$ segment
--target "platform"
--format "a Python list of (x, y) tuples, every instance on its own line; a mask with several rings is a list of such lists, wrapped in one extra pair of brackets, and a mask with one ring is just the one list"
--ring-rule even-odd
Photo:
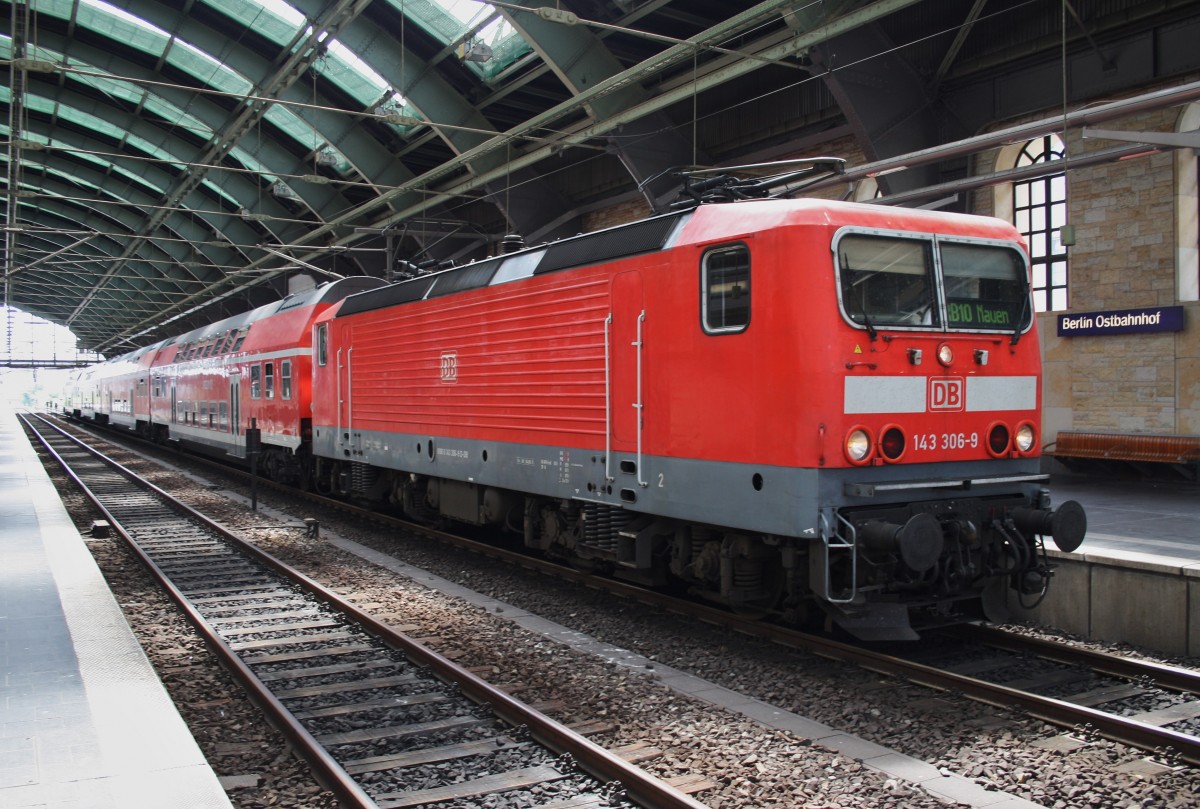
[(1180, 481), (1129, 480), (1065, 475), (1051, 478), (1052, 506), (1073, 499), (1081, 502), (1088, 516), (1088, 532), (1082, 545), (1073, 553), (1049, 552), (1056, 567), (1051, 587), (1044, 601), (1031, 610), (1013, 604), (1015, 616), (1098, 641), (1132, 644), (1169, 655), (1200, 657), (1200, 484)]
[(0, 806), (75, 809), (138, 809), (231, 807), (228, 798), (154, 672), (12, 411), (0, 405)]

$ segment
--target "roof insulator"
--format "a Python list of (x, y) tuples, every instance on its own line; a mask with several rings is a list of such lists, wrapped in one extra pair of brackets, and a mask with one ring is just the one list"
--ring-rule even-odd
[(11, 61), (11, 67), (29, 72), (40, 73), (53, 73), (59, 71), (59, 66), (55, 63), (51, 61), (29, 58), (18, 58)]
[(388, 113), (381, 116), (382, 120), (388, 123), (399, 126), (410, 127), (421, 125), (422, 121), (418, 118), (411, 116), (403, 115), (396, 113)]
[(35, 152), (36, 151), (44, 151), (48, 149), (48, 144), (25, 139), (20, 139), (12, 141), (12, 145), (19, 150)]
[(331, 182), (330, 178), (324, 176), (319, 174), (304, 174), (299, 177), (299, 179), (305, 182), (321, 185), (329, 184)]
[(540, 7), (536, 9), (537, 15), (546, 21), (558, 23), (566, 25), (576, 25), (578, 22), (578, 16), (574, 13), (564, 9), (549, 7)]

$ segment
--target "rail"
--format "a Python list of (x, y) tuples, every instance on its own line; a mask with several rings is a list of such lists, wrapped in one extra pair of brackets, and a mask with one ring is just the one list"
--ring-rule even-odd
[[(453, 683), (469, 700), (486, 706), (509, 726), (525, 728), (532, 740), (557, 755), (566, 754), (580, 769), (604, 784), (618, 785), (628, 800), (646, 809), (705, 809), (704, 804), (593, 742), (380, 620), (259, 548), (240, 539), (204, 515), (175, 500), (170, 495), (62, 431), (53, 427), (60, 438), (91, 454), (102, 463), (168, 504), (170, 509), (199, 524), (240, 553), (348, 619), (357, 627), (446, 683)], [(42, 433), (50, 424), (35, 425), (30, 418), (22, 418), (58, 464), (62, 466), (172, 598), (209, 645), (295, 747), (310, 762), (320, 781), (337, 794), (344, 805), (373, 809), (378, 805), (402, 805), (405, 793), (395, 793), (390, 800), (373, 799), (311, 731), (282, 702), (280, 696), (266, 685), (196, 606), (193, 600), (123, 526), (120, 517), (106, 505), (117, 488), (110, 482), (99, 496), (72, 469), (72, 465)], [(136, 519), (144, 522), (149, 508), (139, 501)], [(170, 538), (174, 532), (155, 529), (153, 536)], [(257, 589), (242, 583), (240, 589)], [(197, 568), (189, 567), (193, 578)], [(272, 631), (261, 626), (258, 631)]]
[[(1091, 727), (1102, 736), (1152, 752), (1167, 750), (1192, 766), (1200, 766), (1200, 737), (1107, 713), (1097, 709), (1031, 693), (944, 670), (860, 646), (731, 613), (717, 607), (680, 601), (676, 596), (605, 578), (471, 539), (418, 526), (408, 526), (441, 541), (499, 561), (506, 562), (589, 587), (593, 587), (655, 610), (679, 613), (750, 636), (770, 640), (785, 646), (804, 649), (820, 656), (849, 663), (941, 690), (953, 691), (987, 704), (1013, 707), (1025, 713), (1064, 728)], [(1124, 679), (1148, 679), (1165, 688), (1191, 693), (1200, 691), (1197, 673), (1128, 659), (1083, 655), (1091, 659), (1086, 664)], [(1082, 655), (1072, 646), (1054, 643), (1041, 645), (1033, 652), (1039, 656), (1060, 661), (1078, 661)], [(365, 517), (367, 513), (348, 505), (309, 495), (310, 499)], [(1006, 644), (992, 638), (991, 645), (1029, 648), (1030, 642), (1010, 638)], [(370, 518), (386, 524), (408, 524), (383, 514), (369, 513)]]

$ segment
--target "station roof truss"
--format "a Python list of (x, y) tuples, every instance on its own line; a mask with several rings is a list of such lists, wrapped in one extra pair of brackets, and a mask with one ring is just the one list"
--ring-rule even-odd
[(279, 298), (297, 274), (319, 282), (351, 275), (384, 276), (491, 256), (515, 233), (528, 245), (579, 233), (591, 213), (624, 203), (646, 214), (668, 212), (680, 195), (681, 169), (766, 164), (822, 154), (830, 143), (852, 144), (867, 161), (824, 185), (876, 178), (884, 201), (960, 205), (971, 154), (995, 144), (979, 136), (995, 122), (1062, 106), (1064, 119), (1102, 94), (1165, 85), (1199, 69), (1200, 10), (1188, 0), (1079, 2), (1071, 0), (528, 0), (22, 0), (0, 4), (0, 34), (4, 239), (2, 302), (71, 329), (85, 348), (117, 354)]

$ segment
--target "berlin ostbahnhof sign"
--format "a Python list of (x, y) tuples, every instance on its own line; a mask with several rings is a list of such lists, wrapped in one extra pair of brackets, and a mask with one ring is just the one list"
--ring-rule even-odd
[(1184, 310), (1180, 305), (1148, 308), (1065, 314), (1059, 315), (1057, 321), (1057, 336), (1093, 336), (1138, 333), (1169, 332), (1180, 331), (1184, 328)]

